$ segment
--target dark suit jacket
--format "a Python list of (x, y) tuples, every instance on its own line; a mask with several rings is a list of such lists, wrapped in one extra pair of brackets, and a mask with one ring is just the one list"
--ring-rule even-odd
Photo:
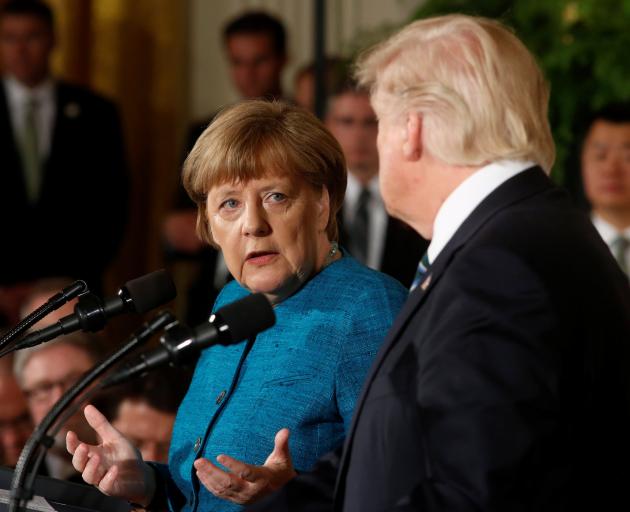
[(40, 198), (37, 204), (32, 205), (27, 202), (20, 158), (10, 120), (5, 91), (0, 81), (0, 220), (3, 251), (0, 262), (0, 285), (7, 284), (49, 276), (65, 275), (85, 279), (92, 285), (98, 287), (104, 268), (114, 256), (122, 236), (127, 212), (127, 177), (122, 136), (117, 112), (112, 103), (85, 89), (59, 82), (56, 87), (56, 114), (49, 158), (44, 163), (44, 173)]
[[(388, 215), (381, 264), (378, 270), (393, 277), (402, 283), (405, 287), (409, 288), (415, 276), (418, 264), (428, 246), (428, 242), (419, 235), (411, 228), (402, 222)], [(340, 228), (340, 244), (344, 247), (349, 247), (352, 234), (343, 224), (343, 210), (338, 213), (338, 221)]]
[(347, 512), (396, 511), (520, 511), (629, 510), (630, 410), (630, 287), (585, 215), (571, 208), (568, 196), (553, 185), (539, 168), (533, 168), (510, 179), (486, 198), (464, 223), (431, 266), (423, 284), (413, 292), (392, 327), (366, 381), (342, 455), (331, 454), (310, 474), (298, 477), (281, 492), (252, 510), (331, 510), (333, 473), (337, 472), (334, 509)]

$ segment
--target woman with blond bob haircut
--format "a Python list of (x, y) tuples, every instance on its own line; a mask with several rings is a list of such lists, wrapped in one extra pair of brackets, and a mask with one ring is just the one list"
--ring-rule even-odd
[(280, 102), (248, 101), (223, 111), (199, 138), (184, 164), (183, 183), (188, 193), (199, 207), (198, 236), (210, 244), (214, 243), (209, 227), (206, 212), (206, 201), (209, 189), (218, 183), (246, 181), (274, 172), (291, 174), (318, 189), (326, 187), (330, 200), (330, 215), (327, 227), (329, 240), (338, 241), (337, 214), (343, 203), (345, 193), (347, 172), (344, 157), (338, 142), (318, 120), (306, 111)]
[[(371, 88), (377, 100), (387, 104), (387, 110), (393, 113), (413, 110), (423, 115), (423, 144), (435, 157), (450, 165), (473, 166), (506, 158), (535, 161), (549, 174), (555, 158), (555, 149), (547, 117), (549, 89), (534, 58), (522, 43), (501, 23), (488, 19), (451, 15), (414, 22), (364, 55), (358, 65), (360, 83)], [(373, 89), (378, 82), (378, 91)]]
[[(206, 348), (198, 362), (189, 390), (180, 407), (172, 435), (169, 465), (147, 464), (119, 433), (106, 446), (88, 446), (71, 436), (68, 443), (76, 469), (82, 471), (84, 479), (104, 491), (153, 509), (190, 510), (236, 510), (281, 486), (298, 472), (308, 470), (321, 455), (342, 445), (363, 379), (387, 331), (408, 293), (397, 281), (363, 266), (338, 248), (336, 215), (342, 203), (346, 184), (345, 162), (339, 145), (319, 120), (305, 110), (279, 102), (247, 101), (225, 109), (199, 138), (184, 165), (184, 185), (199, 208), (198, 235), (219, 248), (234, 279), (222, 289), (214, 309), (239, 299), (252, 292), (263, 292), (275, 306), (276, 325), (253, 339), (231, 346)], [(85, 410), (92, 426), (108, 422), (92, 407)], [(131, 468), (117, 469), (120, 460), (135, 461)], [(291, 433), (291, 456), (289, 450), (287, 426)], [(110, 430), (96, 430), (106, 438)]]

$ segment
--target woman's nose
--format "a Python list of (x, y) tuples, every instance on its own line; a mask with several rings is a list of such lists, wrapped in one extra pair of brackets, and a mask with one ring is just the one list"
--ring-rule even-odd
[(254, 203), (246, 204), (245, 211), (243, 220), (242, 231), (245, 236), (266, 236), (271, 230), (269, 223), (268, 224), (266, 213), (261, 204)]

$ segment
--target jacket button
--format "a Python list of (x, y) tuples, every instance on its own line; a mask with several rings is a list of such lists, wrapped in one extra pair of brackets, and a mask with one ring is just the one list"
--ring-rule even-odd
[(223, 400), (226, 394), (226, 390), (224, 390), (217, 396), (216, 400), (216, 404), (219, 405)]
[(198, 437), (195, 442), (194, 447), (194, 452), (198, 452), (200, 448), (202, 440), (201, 441), (201, 437)]

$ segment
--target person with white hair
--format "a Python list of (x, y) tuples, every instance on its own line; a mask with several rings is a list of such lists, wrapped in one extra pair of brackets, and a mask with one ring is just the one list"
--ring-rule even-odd
[(32, 422), (27, 409), (26, 401), (11, 371), (7, 369), (5, 364), (0, 364), (0, 466), (16, 466), (22, 450), (33, 430)]
[(419, 511), (423, 512), (629, 510), (627, 486), (630, 449), (630, 290), (627, 280), (585, 214), (573, 208), (570, 198), (548, 178), (554, 159), (554, 146), (547, 118), (549, 89), (535, 60), (514, 33), (497, 21), (458, 14), (414, 22), (363, 56), (358, 65), (359, 80), (372, 91), (372, 102), (379, 120), (378, 140), (380, 189), (388, 212), (404, 221), (432, 242), (418, 269), (415, 286), (369, 372), (343, 449), (320, 461), (314, 472), (297, 476), (276, 495), (251, 510)]
[[(77, 332), (59, 338), (51, 342), (16, 352), (13, 363), (13, 371), (18, 384), (25, 396), (28, 409), (34, 425), (39, 425), (55, 404), (69, 388), (76, 384), (83, 375), (102, 359), (104, 351), (99, 339), (89, 333)], [(91, 440), (95, 438), (81, 411), (72, 416), (63, 424), (46, 456), (43, 471), (54, 478), (82, 482), (80, 475), (72, 466), (71, 457), (65, 449), (65, 438), (69, 430), (78, 431)]]

